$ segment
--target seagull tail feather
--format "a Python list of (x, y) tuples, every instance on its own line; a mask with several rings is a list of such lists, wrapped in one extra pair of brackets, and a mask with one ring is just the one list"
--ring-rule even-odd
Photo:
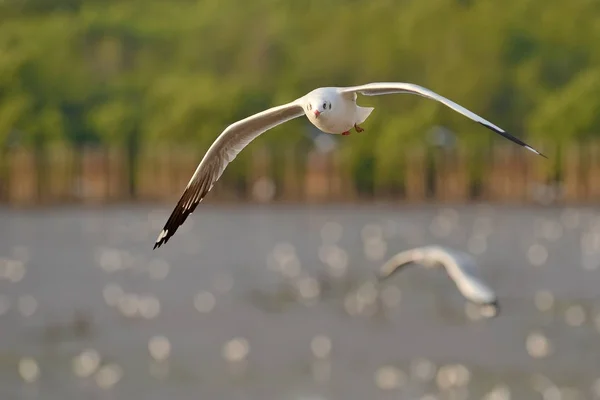
[(367, 119), (374, 109), (373, 107), (362, 107), (358, 106), (357, 117), (358, 119), (357, 124), (361, 124)]

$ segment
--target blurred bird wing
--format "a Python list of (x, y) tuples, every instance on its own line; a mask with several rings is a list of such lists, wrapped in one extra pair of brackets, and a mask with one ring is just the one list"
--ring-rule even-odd
[(254, 139), (266, 131), (274, 127), (304, 114), (302, 97), (290, 103), (268, 109), (236, 122), (228, 126), (213, 143), (198, 166), (157, 239), (154, 248), (159, 247), (168, 241), (169, 239), (184, 222), (211, 189), (215, 183), (220, 177), (229, 163), (233, 161), (240, 152)]
[(511, 141), (524, 147), (528, 150), (546, 158), (548, 158), (518, 138), (514, 136), (476, 114), (454, 102), (428, 89), (415, 84), (398, 82), (378, 82), (358, 86), (339, 88), (340, 94), (353, 93), (359, 93), (368, 96), (373, 96), (400, 93), (406, 93), (418, 95), (435, 100), (491, 130)]
[(380, 267), (378, 275), (379, 280), (383, 280), (388, 278), (392, 275), (398, 272), (405, 267), (411, 264), (415, 264), (419, 262), (421, 257), (417, 256), (420, 255), (419, 250), (421, 249), (413, 249), (404, 251), (398, 253), (392, 257), (385, 263)]
[(461, 294), (470, 301), (480, 304), (488, 304), (496, 301), (496, 293), (487, 285), (482, 280), (475, 260), (468, 254), (451, 249), (439, 246), (431, 247), (427, 251), (427, 256), (444, 267), (448, 275), (452, 280)]
[(454, 283), (461, 294), (467, 299), (475, 303), (482, 304), (490, 304), (496, 300), (496, 293), (484, 283), (479, 276), (477, 267), (472, 257), (465, 253), (455, 251), (451, 249), (440, 246), (425, 246), (404, 251), (399, 253), (392, 257), (384, 264), (380, 268), (378, 278), (382, 280), (386, 279), (406, 266), (410, 264), (419, 264), (430, 267), (435, 266), (443, 267), (450, 278)]

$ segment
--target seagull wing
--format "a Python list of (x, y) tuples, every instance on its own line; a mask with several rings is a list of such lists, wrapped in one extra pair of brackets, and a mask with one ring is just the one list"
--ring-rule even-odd
[(414, 84), (397, 82), (379, 82), (377, 83), (371, 83), (359, 86), (348, 87), (340, 88), (340, 93), (359, 93), (368, 96), (373, 96), (398, 93), (406, 93), (418, 95), (435, 100), (441, 103), (489, 129), (537, 154), (547, 158), (547, 157), (530, 146), (521, 140), (474, 113), (450, 100), (426, 88)]
[(440, 265), (444, 267), (448, 275), (453, 281), (460, 292), (466, 299), (477, 304), (492, 304), (496, 303), (496, 295), (492, 289), (482, 280), (478, 269), (474, 259), (468, 254), (444, 247), (436, 246), (432, 246), (425, 249), (426, 258), (436, 262)]
[(497, 300), (496, 295), (492, 289), (486, 285), (478, 275), (478, 271), (474, 261), (468, 254), (452, 250), (448, 248), (437, 246), (425, 246), (404, 251), (399, 253), (392, 257), (384, 264), (380, 268), (378, 276), (380, 281), (385, 280), (409, 264), (418, 264), (431, 267), (432, 266), (444, 268), (450, 278), (455, 284), (460, 293), (468, 300), (477, 304), (493, 304), (497, 306)]
[(240, 152), (254, 139), (264, 132), (278, 125), (304, 114), (301, 98), (284, 105), (271, 108), (229, 125), (213, 143), (198, 166), (155, 243), (154, 249), (167, 242), (212, 188), (214, 184), (220, 177), (228, 164), (233, 161)]
[(411, 264), (417, 264), (422, 258), (421, 254), (420, 249), (413, 249), (409, 250), (403, 251), (390, 258), (387, 262), (380, 267), (378, 275), (378, 280), (385, 280), (405, 267)]

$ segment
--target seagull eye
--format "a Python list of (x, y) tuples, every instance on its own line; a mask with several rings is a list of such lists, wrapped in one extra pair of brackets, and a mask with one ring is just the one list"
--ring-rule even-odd
[(323, 109), (326, 109), (327, 107), (327, 103), (323, 103)]
[(329, 109), (331, 109), (331, 103), (329, 103)]
[(310, 104), (309, 103), (308, 108), (309, 111), (312, 110), (312, 105)]

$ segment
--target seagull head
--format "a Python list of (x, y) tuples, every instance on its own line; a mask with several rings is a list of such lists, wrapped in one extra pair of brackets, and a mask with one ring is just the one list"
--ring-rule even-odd
[(319, 116), (332, 108), (332, 104), (331, 101), (324, 99), (318, 98), (309, 102), (307, 106), (307, 112), (312, 113), (316, 117), (314, 118), (319, 118)]

